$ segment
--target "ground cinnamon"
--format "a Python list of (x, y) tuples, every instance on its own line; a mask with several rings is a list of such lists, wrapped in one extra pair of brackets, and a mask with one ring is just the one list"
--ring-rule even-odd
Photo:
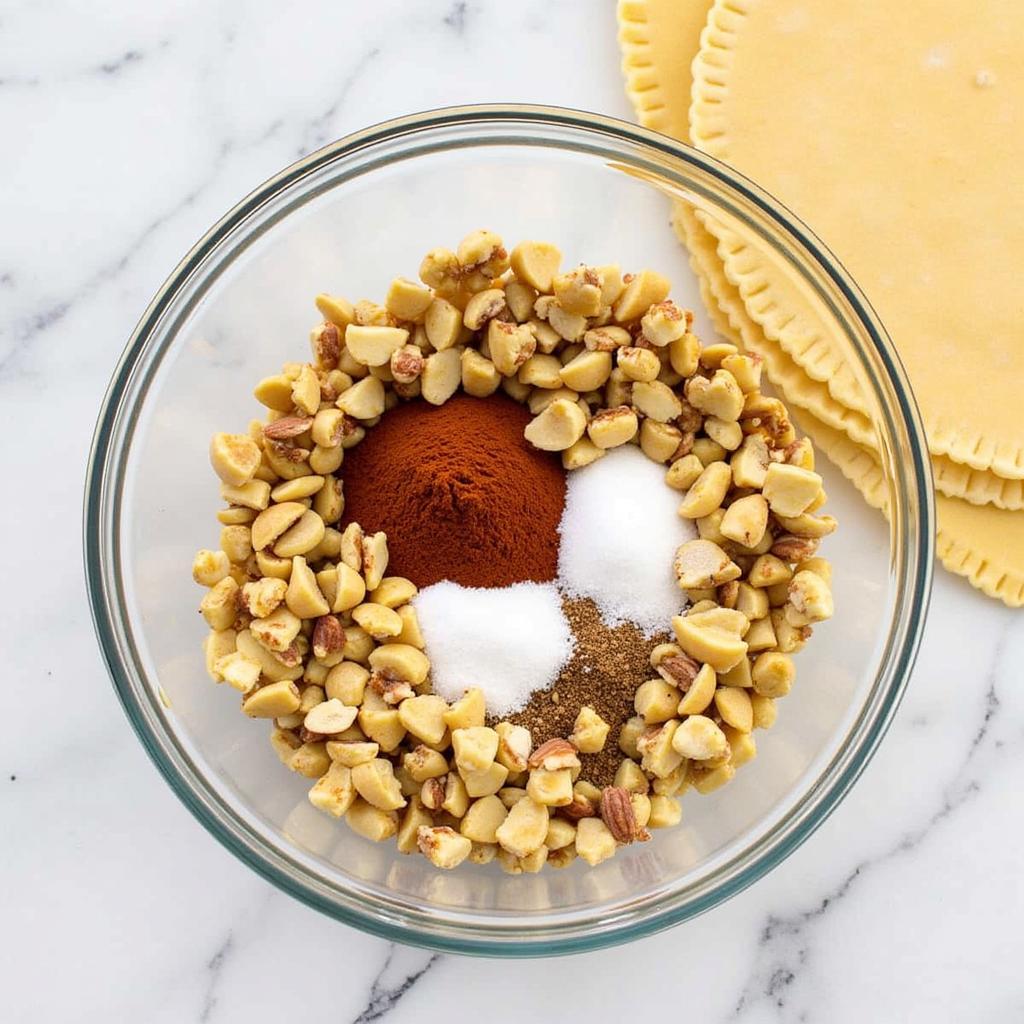
[(564, 507), (565, 475), (558, 457), (532, 448), (522, 434), (531, 417), (528, 410), (503, 394), (481, 399), (458, 393), (439, 408), (417, 400), (390, 409), (359, 445), (346, 452), (343, 468), (345, 504), (343, 523), (358, 521), (365, 530), (387, 532), (392, 569), (423, 588), (446, 578), (464, 586), (501, 587), (523, 581), (547, 582), (556, 577), (559, 539), (557, 529)]

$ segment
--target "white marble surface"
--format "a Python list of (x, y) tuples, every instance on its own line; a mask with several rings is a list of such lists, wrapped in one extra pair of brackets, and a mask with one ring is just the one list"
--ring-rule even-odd
[(486, 99), (549, 102), (631, 116), (621, 90), (611, 2), (427, 3), (81, 3), (49, 0), (0, 6), (0, 119), (7, 140), (0, 169), (0, 403), (8, 428), (0, 447), (5, 586), (0, 590), (5, 706), (0, 727), (0, 790), (5, 834), (0, 846), (0, 975), (4, 1021), (137, 1020), (151, 1022), (465, 1020), (467, 999), (492, 1021), (661, 1019), (771, 1021), (1021, 1020), (1023, 1016), (1021, 884), (1024, 621), (943, 574), (938, 579), (925, 643), (907, 698), (880, 752), (847, 799), (808, 844), (754, 887), (702, 919), (625, 948), (551, 962), (474, 961), (393, 946), (340, 926), (285, 897), (234, 860), (197, 825), (156, 774), (115, 702), (93, 638), (80, 567), (80, 492), (90, 433), (108, 375), (137, 316), (180, 255), (235, 200), (292, 159), (349, 130), (419, 108)]

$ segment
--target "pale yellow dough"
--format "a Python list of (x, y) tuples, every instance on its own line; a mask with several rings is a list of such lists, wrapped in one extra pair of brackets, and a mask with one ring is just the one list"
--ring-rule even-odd
[[(960, 0), (931, 0), (924, 4), (835, 4), (833, 0), (715, 0), (693, 69), (692, 139), (699, 147), (739, 168), (796, 211), (831, 246), (876, 306), (908, 369), (934, 453), (1008, 479), (1024, 479), (1024, 418), (1019, 415), (1019, 391), (1024, 378), (1024, 304), (1019, 283), (1024, 269), (1024, 204), (1015, 201), (1012, 186), (1024, 158), (1024, 79), (1019, 73), (1024, 6), (1016, 0), (979, 0), (966, 11)], [(863, 411), (855, 382), (810, 318), (805, 320), (756, 251), (733, 252), (726, 265), (745, 299), (758, 292), (749, 312), (782, 347), (841, 403)]]
[(626, 91), (642, 125), (684, 141), (689, 139), (689, 111), (692, 81), (690, 66), (699, 49), (701, 33), (713, 0), (618, 0), (619, 41), (622, 51), (622, 69), (626, 83)]
[[(717, 255), (716, 241), (688, 210), (678, 209), (674, 222), (690, 249), (692, 266), (700, 281), (702, 296), (718, 332), (762, 355), (769, 375), (786, 401), (796, 410), (801, 425), (817, 446), (857, 488), (869, 504), (887, 514), (888, 488), (877, 452), (852, 440), (844, 431), (818, 419), (801, 399), (819, 385), (786, 372), (774, 373), (787, 356), (765, 338), (725, 274)], [(936, 498), (938, 525), (935, 550), (945, 568), (967, 578), (976, 588), (1014, 608), (1024, 606), (1024, 514), (978, 505), (941, 494)], [(794, 393), (789, 391), (786, 383), (797, 384)]]

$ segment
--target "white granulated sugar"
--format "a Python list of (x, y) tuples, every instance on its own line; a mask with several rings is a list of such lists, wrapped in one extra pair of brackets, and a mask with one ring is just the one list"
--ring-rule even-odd
[(427, 644), (434, 692), (449, 701), (456, 701), (472, 686), (484, 691), (488, 713), (501, 717), (524, 708), (534, 690), (549, 688), (570, 656), (574, 646), (573, 634), (562, 610), (559, 592), (554, 585), (524, 582), (498, 589), (468, 588), (446, 581), (424, 588), (413, 600)]
[(670, 618), (684, 609), (687, 599), (676, 583), (672, 562), (679, 545), (698, 536), (694, 524), (676, 514), (682, 495), (664, 483), (665, 467), (652, 462), (635, 445), (627, 444), (612, 450), (600, 460), (568, 474), (565, 510), (560, 524), (559, 581), (564, 592), (572, 597), (590, 597), (609, 625), (631, 620), (648, 636), (669, 628)]

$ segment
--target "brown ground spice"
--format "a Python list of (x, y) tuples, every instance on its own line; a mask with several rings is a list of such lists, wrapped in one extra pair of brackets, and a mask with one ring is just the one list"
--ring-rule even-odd
[(386, 531), (392, 568), (422, 588), (446, 579), (468, 587), (503, 587), (522, 581), (545, 582), (554, 579), (557, 569), (560, 521), (565, 499), (565, 473), (558, 455), (534, 449), (522, 434), (532, 418), (528, 409), (501, 393), (482, 399), (459, 393), (437, 408), (423, 401), (406, 402), (389, 411), (360, 444), (346, 452), (343, 467), (345, 507), (341, 527), (358, 521), (366, 532)]
[(618, 737), (622, 724), (634, 715), (633, 698), (638, 685), (655, 676), (649, 662), (650, 653), (655, 645), (669, 639), (666, 635), (648, 639), (632, 623), (609, 628), (603, 621), (596, 606), (590, 599), (563, 599), (563, 608), (576, 639), (576, 650), (551, 689), (534, 693), (526, 707), (507, 719), (530, 729), (535, 747), (549, 738), (570, 736), (580, 707), (590, 705), (611, 727), (604, 749), (596, 754), (581, 754), (582, 777), (599, 786), (610, 785), (623, 756), (618, 746)]

